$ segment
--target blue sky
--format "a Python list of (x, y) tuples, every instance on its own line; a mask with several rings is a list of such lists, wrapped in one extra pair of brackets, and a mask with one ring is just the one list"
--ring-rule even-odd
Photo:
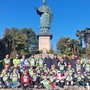
[[(51, 9), (53, 13), (53, 20), (51, 24), (51, 33), (53, 33), (53, 38), (51, 42), (52, 45), (54, 49), (56, 48), (56, 44), (59, 38), (63, 36), (69, 36), (71, 38), (76, 38), (75, 33), (78, 30), (82, 30), (87, 27), (89, 27), (90, 29), (90, 0), (46, 0), (47, 4)], [(39, 31), (39, 21), (40, 17), (37, 14), (34, 8), (34, 7), (38, 7), (42, 4), (42, 0), (0, 0), (0, 35), (1, 37), (6, 27), (10, 28), (12, 27), (23, 28), (25, 27), (32, 28), (38, 35)]]

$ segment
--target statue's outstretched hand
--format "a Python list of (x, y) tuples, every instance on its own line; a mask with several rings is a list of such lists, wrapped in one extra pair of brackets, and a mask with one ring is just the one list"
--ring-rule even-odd
[(37, 11), (37, 7), (33, 7), (36, 9)]

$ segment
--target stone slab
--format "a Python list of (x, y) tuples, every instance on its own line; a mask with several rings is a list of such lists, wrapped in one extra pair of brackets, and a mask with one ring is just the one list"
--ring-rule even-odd
[(43, 52), (45, 55), (47, 52), (48, 51), (51, 49), (50, 45), (51, 47), (50, 42), (50, 36), (40, 36), (39, 39), (39, 50)]

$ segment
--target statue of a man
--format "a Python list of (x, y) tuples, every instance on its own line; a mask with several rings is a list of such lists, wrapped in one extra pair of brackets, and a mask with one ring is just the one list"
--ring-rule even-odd
[(36, 9), (38, 15), (39, 13), (40, 17), (40, 33), (43, 34), (49, 34), (50, 25), (52, 20), (52, 16), (53, 16), (51, 11), (47, 5), (46, 7), (46, 3), (45, 0), (43, 0), (42, 4), (43, 2), (43, 4), (40, 8)]

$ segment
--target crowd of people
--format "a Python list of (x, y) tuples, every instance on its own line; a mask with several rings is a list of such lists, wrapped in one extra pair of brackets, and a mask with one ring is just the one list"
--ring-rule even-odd
[(73, 58), (70, 60), (68, 59), (65, 54), (61, 57), (58, 57), (57, 53), (56, 55), (55, 53), (52, 59), (47, 54), (45, 58), (43, 58), (41, 54), (40, 54), (38, 58), (34, 58), (36, 57), (32, 54), (30, 58), (26, 59), (24, 54), (22, 56), (21, 60), (17, 54), (14, 60), (13, 58), (13, 66), (11, 66), (11, 62), (8, 53), (3, 61), (4, 68), (2, 70), (0, 74), (0, 88), (18, 88), (20, 87), (24, 89), (25, 88), (38, 88), (55, 89), (56, 86), (63, 88), (65, 85), (70, 86), (77, 85), (79, 87), (83, 86), (85, 89), (85, 86), (88, 86), (89, 90), (90, 80), (90, 59), (86, 57), (82, 58), (82, 60), (76, 55), (72, 55), (71, 57)]

